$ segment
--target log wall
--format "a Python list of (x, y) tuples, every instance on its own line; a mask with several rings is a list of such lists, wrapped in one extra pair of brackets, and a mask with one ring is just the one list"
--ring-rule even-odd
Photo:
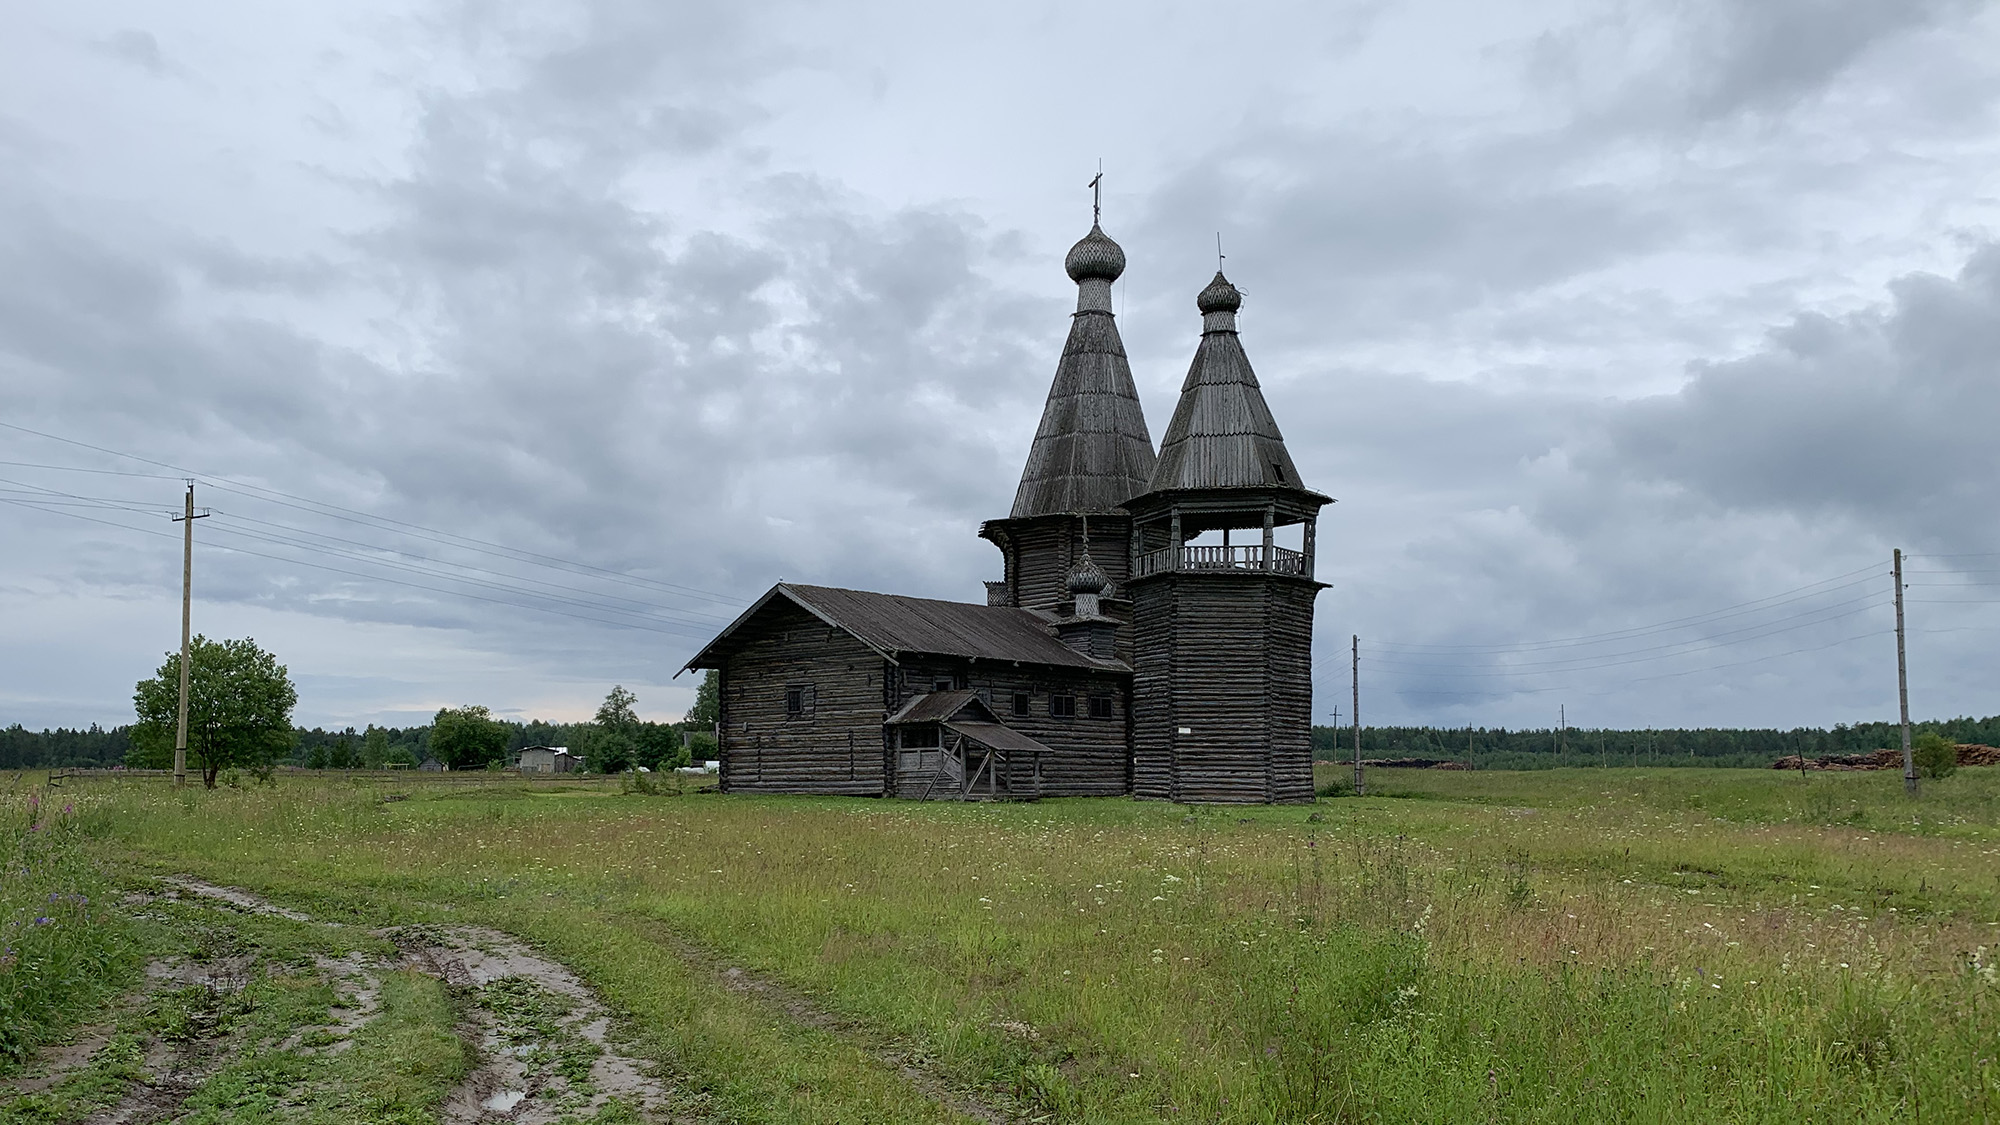
[[(1052, 516), (1011, 525), (1007, 564), (1014, 604), (1020, 608), (1052, 610), (1068, 606), (1067, 576), (1080, 560), (1083, 546), (1081, 516)], [(1130, 518), (1120, 515), (1092, 515), (1089, 521), (1089, 548), (1092, 560), (1111, 580), (1115, 594), (1122, 596), (1130, 565)]]
[[(833, 628), (794, 605), (775, 602), (739, 631), (740, 642), (720, 669), (721, 732), (719, 785), (725, 792), (745, 792), (883, 795), (888, 785), (883, 730), (886, 662), (847, 632)], [(792, 686), (810, 687), (812, 699), (809, 713), (795, 718), (786, 711), (786, 690)]]
[[(906, 658), (896, 680), (899, 692), (891, 710), (917, 695), (934, 690), (935, 681), (949, 678), (954, 689), (979, 691), (1003, 723), (1047, 745), (1053, 751), (1042, 758), (1042, 795), (1047, 796), (1108, 796), (1129, 793), (1128, 679), (1124, 674), (938, 657)], [(1077, 699), (1077, 715), (1071, 719), (1050, 715), (1050, 697), (1068, 693)], [(1094, 694), (1111, 698), (1111, 718), (1090, 718), (1089, 701)], [(1018, 716), (1013, 713), (1013, 694), (1022, 690), (1030, 695), (1029, 715)]]
[(1135, 605), (1133, 793), (1141, 798), (1227, 803), (1310, 801), (1313, 797), (1310, 754), (1310, 653), (1313, 601), (1319, 587), (1314, 582), (1266, 574), (1175, 572), (1137, 582), (1131, 591)]

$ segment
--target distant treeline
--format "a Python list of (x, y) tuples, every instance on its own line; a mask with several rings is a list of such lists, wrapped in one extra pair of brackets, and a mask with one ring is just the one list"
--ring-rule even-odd
[[(296, 729), (295, 746), (286, 764), (319, 768), (379, 768), (396, 765), (415, 766), (427, 756), (431, 725), (402, 728), (370, 726), (361, 730)], [(130, 724), (106, 729), (94, 724), (87, 729), (28, 730), (18, 723), (0, 730), (0, 769), (33, 769), (57, 767), (107, 767), (124, 764), (132, 744)], [(594, 723), (566, 724), (499, 720), (508, 731), (508, 756), (525, 747), (537, 745), (567, 746), (582, 754), (598, 732)], [(671, 737), (677, 743), (681, 724), (643, 724), (640, 735)], [(713, 750), (704, 726), (696, 729), (697, 755)]]
[(33, 732), (16, 723), (0, 730), (0, 769), (42, 768), (56, 766), (108, 766), (122, 763), (131, 744), (131, 725), (122, 725), (107, 730), (94, 723), (87, 729), (74, 730), (63, 728)]
[[(1708, 728), (1645, 730), (1363, 727), (1362, 752), (1365, 758), (1424, 758), (1460, 761), (1486, 769), (1525, 769), (1597, 765), (1685, 765), (1759, 768), (1792, 753), (1813, 757), (1863, 753), (1900, 745), (1899, 727), (1895, 723), (1879, 722), (1793, 730)], [(131, 742), (131, 725), (31, 731), (16, 723), (0, 730), (0, 769), (108, 766), (124, 763)], [(419, 764), (428, 753), (429, 724), (405, 728), (367, 726), (364, 730), (299, 729), (289, 764), (336, 768)], [(581, 752), (590, 747), (596, 724), (501, 721), (509, 733), (508, 755), (530, 745), (568, 746)], [(1962, 718), (1913, 724), (1913, 732), (1935, 731), (1956, 742), (2000, 745), (2000, 716), (1981, 719)], [(1320, 726), (1313, 729), (1314, 753), (1317, 758), (1345, 760), (1352, 756), (1352, 729)], [(712, 750), (705, 727), (697, 727), (696, 757)], [(675, 736), (682, 724), (645, 724)]]
[[(1863, 753), (1900, 745), (1900, 727), (1890, 721), (1787, 730), (1714, 728), (1641, 730), (1394, 727), (1362, 727), (1362, 757), (1377, 759), (1417, 758), (1462, 761), (1480, 769), (1529, 769), (1580, 766), (1665, 765), (1760, 768), (1790, 754), (1818, 757)], [(1932, 730), (1956, 742), (2000, 745), (2000, 716), (1981, 719), (1963, 718), (1913, 723), (1913, 734)], [(1313, 729), (1314, 755), (1320, 759), (1349, 760), (1353, 753), (1353, 729), (1318, 726)]]

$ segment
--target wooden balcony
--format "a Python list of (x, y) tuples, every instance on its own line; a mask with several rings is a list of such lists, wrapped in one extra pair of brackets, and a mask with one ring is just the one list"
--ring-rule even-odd
[(1237, 572), (1269, 572), (1288, 575), (1311, 577), (1310, 558), (1303, 552), (1275, 546), (1267, 548), (1260, 543), (1242, 546), (1184, 545), (1177, 549), (1171, 547), (1145, 553), (1138, 557), (1132, 577), (1138, 578), (1170, 571)]

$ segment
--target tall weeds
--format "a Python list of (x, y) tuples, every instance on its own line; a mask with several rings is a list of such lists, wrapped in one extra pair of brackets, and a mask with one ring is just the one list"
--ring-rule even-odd
[(130, 974), (132, 959), (130, 936), (104, 900), (107, 884), (85, 851), (72, 806), (59, 795), (33, 791), (0, 796), (0, 1072), (11, 1068), (82, 1013), (95, 1007)]

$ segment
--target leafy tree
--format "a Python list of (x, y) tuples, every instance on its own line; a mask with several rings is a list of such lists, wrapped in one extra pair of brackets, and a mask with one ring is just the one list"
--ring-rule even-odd
[(359, 761), (355, 733), (350, 726), (342, 735), (327, 751), (327, 768), (352, 769)]
[(641, 723), (635, 735), (638, 746), (636, 763), (652, 769), (672, 769), (688, 764), (687, 752), (683, 746), (680, 732), (673, 724)]
[(596, 773), (617, 773), (633, 767), (636, 763), (639, 747), (631, 732), (617, 728), (598, 728), (590, 733), (584, 742), (583, 756), (586, 767)]
[(711, 729), (698, 729), (689, 731), (689, 746), (686, 752), (692, 761), (707, 761), (716, 760), (718, 756), (716, 739)]
[(700, 730), (709, 730), (720, 720), (718, 671), (709, 669), (697, 690), (696, 701), (683, 718), (685, 723)]
[(1950, 739), (1936, 732), (1924, 732), (1915, 737), (1912, 747), (1912, 754), (1914, 763), (1922, 775), (1934, 779), (1949, 776), (1957, 770), (1957, 755), (1956, 744)]
[[(190, 643), (188, 751), (200, 768), (205, 787), (214, 789), (218, 773), (227, 768), (243, 769), (267, 778), (274, 763), (289, 752), (296, 738), (290, 717), (298, 696), (285, 667), (249, 638), (216, 642), (199, 635)], [(181, 655), (172, 652), (154, 677), (137, 683), (133, 702), (139, 721), (128, 762), (157, 768), (171, 763), (177, 723)]]
[(369, 724), (364, 734), (358, 763), (362, 768), (373, 769), (382, 769), (388, 760), (390, 752), (390, 743), (388, 730)]
[[(479, 769), (488, 762), (504, 759), (510, 734), (505, 725), (492, 719), (488, 708), (481, 706), (441, 709), (434, 718), (429, 741), (429, 753), (452, 769)], [(415, 764), (415, 754), (410, 751), (410, 764)]]
[(609, 729), (628, 730), (638, 725), (640, 721), (635, 711), (636, 695), (621, 685), (615, 685), (597, 711), (595, 720), (599, 726)]
[(672, 761), (675, 740), (670, 727), (641, 721), (636, 712), (637, 695), (620, 685), (615, 685), (595, 714), (595, 728), (584, 741), (585, 765), (594, 772), (616, 773), (638, 766), (659, 769), (664, 761)]

